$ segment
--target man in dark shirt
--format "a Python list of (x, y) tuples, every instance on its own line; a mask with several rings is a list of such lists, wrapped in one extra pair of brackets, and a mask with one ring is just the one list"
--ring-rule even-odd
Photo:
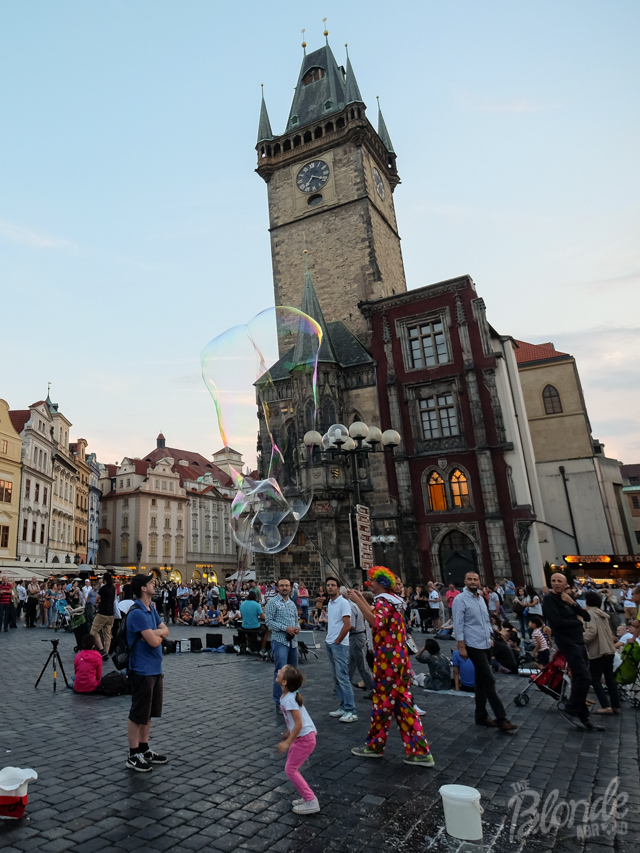
[(551, 591), (543, 597), (543, 614), (552, 630), (553, 636), (559, 651), (566, 659), (571, 673), (571, 694), (565, 710), (561, 712), (567, 721), (576, 728), (583, 731), (604, 731), (603, 727), (591, 723), (586, 701), (591, 681), (587, 651), (584, 643), (582, 621), (590, 621), (589, 613), (572, 598), (568, 591), (568, 584), (564, 575), (560, 573), (554, 573), (551, 578)]
[(114, 605), (116, 590), (111, 573), (106, 573), (103, 578), (104, 584), (100, 588), (98, 592), (97, 605), (97, 613), (93, 621), (90, 633), (95, 637), (97, 650), (102, 653), (103, 659), (108, 655), (112, 634), (114, 619)]

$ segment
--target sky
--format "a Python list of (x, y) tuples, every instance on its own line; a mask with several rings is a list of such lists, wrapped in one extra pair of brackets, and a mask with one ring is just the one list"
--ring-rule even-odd
[(593, 430), (610, 455), (628, 463), (640, 462), (640, 241), (640, 122), (638, 104), (640, 5), (637, 1), (547, 0), (427, 0), (390, 4), (374, 0), (303, 5), (285, 1), (268, 7), (253, 0), (232, 4), (201, 0), (55, 0), (5, 0), (0, 5), (0, 341), (0, 396), (17, 410), (45, 397), (49, 380), (53, 399), (103, 463), (150, 452), (161, 429), (169, 446), (195, 450), (207, 456), (221, 447), (214, 406), (200, 375), (199, 353), (210, 339), (274, 304), (265, 185), (253, 170), (262, 83), (274, 133), (284, 130), (302, 56), (302, 27), (310, 51), (322, 45), (325, 16), (335, 57), (343, 62), (345, 42), (372, 122), (379, 94), (402, 182), (394, 194), (409, 289), (468, 273), (486, 302), (489, 320), (502, 333), (535, 343), (548, 341), (576, 356)]

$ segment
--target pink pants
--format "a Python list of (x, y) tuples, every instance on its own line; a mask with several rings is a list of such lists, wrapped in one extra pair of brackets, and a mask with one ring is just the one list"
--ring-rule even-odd
[(315, 795), (298, 770), (314, 751), (316, 744), (316, 735), (314, 731), (304, 736), (296, 738), (289, 748), (285, 768), (285, 773), (303, 799), (308, 802), (314, 799)]

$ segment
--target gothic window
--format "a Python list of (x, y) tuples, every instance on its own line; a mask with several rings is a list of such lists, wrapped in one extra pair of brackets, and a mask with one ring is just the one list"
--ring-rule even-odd
[(546, 415), (562, 413), (563, 410), (559, 393), (555, 387), (551, 385), (548, 385), (544, 388), (542, 396), (544, 405)]
[(459, 427), (452, 393), (445, 394), (435, 395), (419, 400), (419, 407), (424, 439), (432, 439), (459, 435)]
[(319, 126), (314, 129), (314, 138), (316, 139), (322, 137), (323, 131), (321, 126)]
[(343, 129), (345, 126), (345, 122), (344, 118), (341, 117), (337, 119), (336, 124), (337, 129)]
[(452, 498), (454, 508), (467, 508), (470, 504), (469, 491), (467, 477), (461, 470), (455, 469), (450, 475), (450, 482)]
[(322, 410), (322, 427), (325, 431), (336, 422), (336, 417), (335, 404), (328, 398), (324, 400)]
[(447, 511), (447, 506), (446, 493), (444, 480), (440, 474), (433, 470), (427, 481), (427, 486), (429, 502), (429, 506), (432, 511)]
[(295, 148), (300, 146), (302, 141), (300, 136), (296, 135), (293, 140), (293, 147)]
[[(291, 150), (291, 141), (288, 139), (284, 141), (283, 146), (283, 152), (287, 152), (287, 151)], [(293, 120), (292, 118), (292, 122), (293, 124)]]
[(334, 131), (334, 126), (332, 122), (328, 122), (325, 126), (325, 132), (326, 134), (331, 133)]
[(311, 400), (306, 404), (305, 411), (305, 431), (311, 431), (316, 429), (316, 425), (315, 421), (316, 417), (315, 412), (315, 405)]
[(312, 136), (311, 131), (306, 131), (304, 134), (303, 139), (304, 143), (308, 143), (312, 141)]
[(411, 366), (415, 369), (429, 367), (448, 362), (450, 360), (448, 352), (443, 322), (439, 319), (434, 321), (421, 323), (407, 328)]
[(304, 76), (302, 80), (303, 85), (306, 86), (325, 77), (325, 70), (319, 67), (315, 67), (310, 69)]

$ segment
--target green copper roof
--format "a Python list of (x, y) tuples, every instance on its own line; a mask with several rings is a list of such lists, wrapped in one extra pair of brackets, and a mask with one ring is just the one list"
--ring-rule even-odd
[(348, 54), (347, 52), (347, 63), (345, 89), (345, 105), (348, 105), (352, 103), (364, 103), (360, 93), (359, 89)]
[(378, 135), (389, 153), (395, 154), (391, 140), (380, 108), (379, 99), (378, 102)]
[(273, 139), (273, 135), (267, 110), (266, 104), (264, 98), (264, 93), (262, 90), (262, 95), (260, 115), (258, 133), (257, 144)]
[[(326, 45), (304, 56), (287, 125), (286, 132), (303, 127), (321, 120), (326, 116), (343, 110), (345, 106), (345, 83), (343, 69), (338, 66), (330, 47)], [(305, 85), (302, 78), (313, 68), (320, 68), (324, 73), (322, 77)]]

